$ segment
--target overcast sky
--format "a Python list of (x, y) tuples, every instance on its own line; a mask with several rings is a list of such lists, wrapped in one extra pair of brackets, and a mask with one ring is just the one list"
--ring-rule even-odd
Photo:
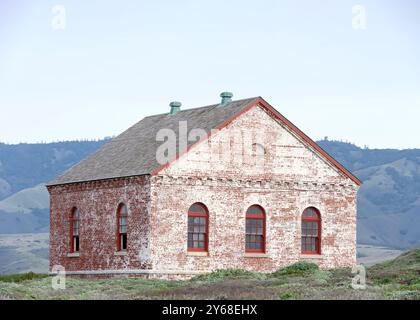
[[(15, 143), (100, 138), (118, 134), (145, 116), (169, 111), (169, 101), (176, 100), (183, 102), (183, 109), (218, 103), (221, 91), (232, 91), (236, 99), (261, 96), (315, 140), (325, 136), (375, 148), (420, 148), (420, 1), (404, 0), (350, 1), (346, 0), (238, 1), (181, 1), (108, 1), (74, 0), (47, 1), (0, 0), (0, 142)], [(362, 5), (366, 12), (365, 25), (358, 9), (352, 13), (354, 5)], [(61, 8), (65, 8), (65, 26), (62, 19)], [(62, 5), (57, 10), (53, 12), (54, 5)]]

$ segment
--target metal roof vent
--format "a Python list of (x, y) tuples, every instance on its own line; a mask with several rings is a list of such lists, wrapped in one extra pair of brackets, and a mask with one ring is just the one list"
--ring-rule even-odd
[(231, 102), (232, 102), (233, 93), (229, 92), (222, 92), (220, 95), (221, 99), (222, 97), (221, 106), (223, 106)]
[(179, 112), (181, 107), (182, 103), (177, 101), (172, 101), (174, 102), (170, 102), (170, 104), (169, 104), (171, 108), (170, 113), (170, 115), (174, 115)]

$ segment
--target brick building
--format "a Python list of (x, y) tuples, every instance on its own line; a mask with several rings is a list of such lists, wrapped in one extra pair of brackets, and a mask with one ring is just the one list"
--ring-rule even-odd
[(356, 194), (361, 182), (261, 97), (232, 101), (230, 93), (222, 93), (222, 103), (200, 108), (181, 110), (180, 103), (173, 102), (169, 113), (147, 117), (142, 120), (48, 184), (51, 208), (50, 227), (50, 269), (55, 265), (64, 265), (67, 274), (102, 276), (132, 274), (154, 277), (179, 278), (223, 268), (238, 268), (267, 272), (298, 261), (312, 261), (324, 268), (351, 266), (356, 263)]

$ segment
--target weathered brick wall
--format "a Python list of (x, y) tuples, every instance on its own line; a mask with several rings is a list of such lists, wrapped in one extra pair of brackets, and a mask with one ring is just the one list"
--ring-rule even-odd
[[(155, 176), (148, 176), (82, 183), (50, 187), (51, 200), (50, 265), (63, 265), (67, 271), (122, 270), (148, 269), (144, 276), (159, 277), (168, 270), (173, 278), (184, 277), (183, 273), (206, 271), (222, 268), (241, 268), (260, 271), (272, 271), (280, 267), (300, 260), (309, 259), (326, 268), (355, 265), (356, 259), (356, 201), (357, 185), (312, 151), (292, 133), (278, 124), (269, 114), (259, 108), (253, 108), (216, 134)], [(187, 209), (195, 202), (203, 202), (209, 208), (209, 255), (199, 256), (187, 252)], [(266, 211), (266, 255), (254, 257), (245, 254), (245, 211), (253, 204), (260, 204)], [(320, 209), (322, 221), (322, 255), (302, 256), (300, 240), (301, 214), (309, 205)], [(120, 202), (126, 203), (129, 211), (128, 242), (127, 256), (115, 256), (116, 210)], [(69, 217), (73, 207), (78, 207), (80, 214), (80, 258), (67, 257), (69, 250)], [(245, 159), (242, 143), (249, 146), (256, 142), (265, 147), (265, 155), (255, 155)], [(245, 130), (239, 139), (237, 130)]]
[[(82, 183), (51, 187), (49, 188), (50, 194), (50, 270), (53, 265), (63, 265), (67, 271), (88, 270), (109, 270), (130, 268), (135, 269), (150, 268), (151, 264), (150, 259), (149, 226), (150, 180), (148, 176), (143, 177), (125, 178), (112, 180)], [(116, 256), (116, 213), (118, 205), (123, 202), (127, 205), (129, 230), (127, 235), (129, 244), (126, 256)], [(66, 257), (70, 250), (69, 218), (73, 207), (78, 207), (80, 218), (80, 257)]]
[[(355, 184), (336, 169), (328, 164), (324, 159), (308, 149), (308, 146), (299, 140), (294, 133), (283, 127), (264, 110), (258, 107), (254, 107), (206, 141), (193, 148), (178, 161), (174, 162), (160, 173), (189, 176), (238, 178), (242, 177), (258, 179), (270, 179), (274, 176), (282, 180), (297, 181), (311, 181), (327, 183), (334, 183)], [(254, 143), (262, 144), (266, 150), (266, 155), (249, 156), (251, 148)]]
[[(213, 186), (202, 186), (200, 179), (187, 179), (178, 178), (176, 182), (155, 177), (157, 183), (152, 188), (153, 201), (152, 212), (152, 255), (154, 270), (210, 270), (222, 268), (242, 268), (261, 271), (271, 271), (300, 260), (311, 260), (326, 268), (354, 265), (356, 256), (355, 247), (355, 208), (356, 190), (350, 187), (330, 186), (306, 187), (302, 185), (288, 188), (270, 185), (259, 187), (242, 187), (238, 181), (215, 181)], [(209, 209), (209, 255), (201, 258), (187, 253), (187, 211), (194, 202), (203, 202)], [(252, 204), (260, 204), (266, 211), (266, 255), (262, 258), (247, 257), (245, 253), (245, 212)], [(309, 206), (314, 206), (320, 210), (322, 217), (322, 254), (318, 256), (301, 255), (300, 230), (301, 213)]]
[[(273, 118), (260, 108), (255, 108), (240, 117), (230, 125), (210, 138), (209, 143), (202, 143), (185, 156), (152, 178), (151, 235), (153, 268), (157, 270), (211, 270), (221, 268), (243, 268), (251, 270), (271, 271), (288, 264), (301, 260), (308, 259), (316, 262), (322, 267), (328, 268), (354, 265), (356, 260), (356, 200), (357, 186), (350, 180), (311, 151), (288, 130), (280, 126)], [(203, 202), (209, 208), (209, 256), (195, 256), (187, 252), (187, 209), (195, 202)], [(252, 204), (259, 204), (265, 209), (267, 217), (266, 255), (262, 258), (248, 257), (245, 253), (245, 212)], [(322, 255), (301, 256), (300, 232), (302, 211), (310, 205), (320, 209), (322, 221)], [(235, 157), (241, 153), (241, 143), (252, 145), (256, 140), (265, 147), (267, 153), (245, 163), (235, 163)], [(231, 149), (235, 156), (217, 160), (208, 153), (221, 152), (227, 148), (220, 147), (220, 142), (229, 139)], [(243, 135), (242, 140), (235, 139), (230, 142), (229, 137), (237, 133), (238, 128), (254, 132), (254, 137)], [(263, 156), (265, 161), (260, 165)]]

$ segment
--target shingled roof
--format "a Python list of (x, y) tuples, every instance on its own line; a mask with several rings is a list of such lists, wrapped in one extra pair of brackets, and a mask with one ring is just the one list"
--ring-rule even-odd
[[(230, 102), (222, 107), (218, 104), (197, 108), (180, 111), (173, 115), (168, 113), (146, 117), (118, 136), (111, 140), (96, 151), (52, 181), (47, 185), (54, 185), (71, 183), (150, 174), (161, 166), (156, 159), (156, 151), (158, 147), (163, 142), (156, 141), (156, 136), (159, 130), (164, 128), (171, 129), (178, 135), (180, 121), (188, 121), (188, 132), (194, 129), (203, 129), (209, 133), (212, 129), (216, 128), (236, 115), (258, 100), (258, 97)], [(188, 141), (188, 147), (195, 142)], [(181, 153), (185, 151), (180, 149)]]
[[(359, 186), (361, 181), (345, 168), (287, 119), (260, 97), (246, 99), (229, 102), (223, 105), (217, 104), (198, 108), (179, 111), (174, 114), (168, 113), (146, 117), (118, 136), (108, 142), (95, 152), (77, 164), (49, 183), (48, 186), (72, 183), (144, 175), (157, 173), (163, 167), (156, 159), (156, 150), (163, 143), (155, 139), (160, 129), (172, 129), (176, 134), (179, 139), (179, 122), (187, 121), (188, 134), (192, 129), (204, 129), (209, 135), (213, 129), (219, 129), (231, 122), (238, 116), (258, 104), (264, 108), (296, 134), (316, 152)], [(188, 140), (185, 150), (177, 150), (177, 157), (181, 154), (188, 151), (190, 147), (197, 142)]]

